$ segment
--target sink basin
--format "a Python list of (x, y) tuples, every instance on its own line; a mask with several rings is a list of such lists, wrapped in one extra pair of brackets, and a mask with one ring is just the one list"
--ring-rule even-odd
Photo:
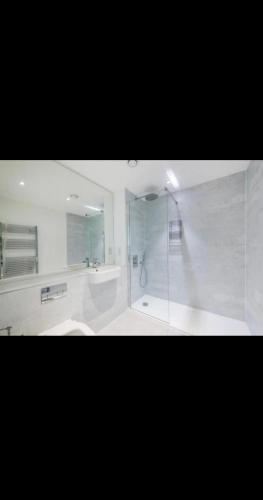
[(93, 269), (88, 269), (87, 274), (88, 272), (89, 278), (89, 283), (94, 284), (100, 284), (114, 280), (117, 280), (121, 275), (121, 268), (117, 266), (103, 266)]

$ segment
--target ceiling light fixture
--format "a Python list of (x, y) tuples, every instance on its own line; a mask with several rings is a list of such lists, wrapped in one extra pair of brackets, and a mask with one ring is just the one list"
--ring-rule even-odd
[(102, 212), (102, 209), (95, 207), (87, 205), (85, 205), (85, 209), (86, 208), (90, 210), (92, 210), (98, 212)]
[(175, 189), (178, 189), (179, 188), (179, 184), (178, 180), (173, 171), (174, 170), (168, 170), (167, 172), (167, 176), (170, 182)]
[(69, 201), (73, 200), (77, 200), (79, 199), (79, 195), (75, 194), (72, 194), (65, 200)]
[(25, 186), (25, 182), (24, 181), (20, 181), (19, 185), (20, 183), (20, 186), (24, 187)]

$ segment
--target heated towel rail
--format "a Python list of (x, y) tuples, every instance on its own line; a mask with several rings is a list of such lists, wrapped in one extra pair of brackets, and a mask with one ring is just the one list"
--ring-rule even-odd
[(0, 223), (0, 279), (3, 279), (38, 273), (38, 231), (37, 226), (29, 226)]
[(174, 220), (169, 222), (169, 249), (171, 253), (177, 247), (182, 245), (183, 231), (183, 227), (182, 220), (177, 219), (179, 220)]

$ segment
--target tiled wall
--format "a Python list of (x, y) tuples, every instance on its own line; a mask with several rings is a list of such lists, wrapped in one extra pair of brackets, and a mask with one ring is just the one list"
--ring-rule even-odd
[(67, 282), (68, 286), (68, 293), (67, 297), (61, 299), (47, 304), (42, 305), (40, 299), (41, 287), (37, 286), (19, 291), (10, 293), (0, 294), (0, 328), (4, 328), (8, 326), (13, 326), (12, 333), (18, 335), (36, 335), (61, 323), (71, 318), (80, 321), (86, 322), (91, 328), (96, 333), (123, 312), (127, 307), (127, 283), (126, 270), (125, 268), (120, 279), (101, 285), (89, 285), (87, 276), (83, 275), (53, 281), (52, 279), (43, 286)]
[(86, 218), (73, 214), (67, 214), (67, 247), (68, 265), (72, 265), (77, 264), (84, 262), (87, 256), (87, 237)]
[[(146, 221), (145, 202), (139, 200), (137, 201), (132, 201), (130, 204), (130, 248), (131, 270), (130, 278), (131, 288), (131, 302), (132, 304), (141, 298), (145, 293), (144, 288), (140, 286), (141, 263), (145, 247)], [(138, 260), (137, 268), (133, 265), (133, 260), (136, 256)]]
[(105, 262), (105, 241), (104, 218), (104, 214), (100, 214), (86, 219), (88, 250), (88, 255), (91, 261), (97, 260), (100, 264)]
[(95, 259), (101, 263), (105, 263), (105, 243), (104, 220), (104, 216), (103, 214), (96, 216), (87, 218), (72, 214), (67, 214), (67, 243), (68, 265), (78, 264), (84, 262), (87, 257), (88, 257), (92, 263)]
[(246, 265), (247, 273), (247, 304), (246, 317), (251, 333), (257, 335), (263, 335), (263, 160), (253, 160), (249, 168), (247, 174), (247, 258)]
[[(245, 301), (245, 186), (246, 174), (242, 172), (237, 174), (204, 184), (197, 187), (176, 193), (178, 209), (170, 197), (164, 196), (153, 202), (137, 202), (133, 211), (132, 232), (133, 250), (141, 254), (145, 248), (148, 285), (144, 291), (139, 285), (139, 270), (132, 272), (132, 291), (133, 299), (140, 298), (144, 293), (190, 306), (244, 321)], [(168, 260), (168, 222), (179, 217), (183, 220), (183, 244), (171, 252)]]
[(146, 216), (145, 246), (146, 252), (146, 261), (147, 281), (146, 294), (156, 297), (167, 300), (169, 299), (168, 251), (168, 200), (167, 196), (163, 196), (154, 201), (144, 203)]
[(170, 300), (214, 313), (244, 321), (245, 299), (245, 186), (246, 174), (242, 172), (237, 174), (219, 179), (188, 190), (177, 193), (178, 205), (183, 223), (183, 244), (177, 255), (170, 256)]
[[(168, 262), (167, 247), (168, 243), (167, 234), (167, 197), (164, 196), (155, 201), (147, 202), (143, 200), (132, 201), (130, 205), (130, 233), (131, 267), (131, 303), (134, 303), (146, 294), (168, 300), (169, 285), (168, 278)], [(141, 264), (144, 252), (146, 256), (145, 267), (142, 272)], [(138, 267), (134, 267), (133, 259), (136, 255), (138, 258)]]

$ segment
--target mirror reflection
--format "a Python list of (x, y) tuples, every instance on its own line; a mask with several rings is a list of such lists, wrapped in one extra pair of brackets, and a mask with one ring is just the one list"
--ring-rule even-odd
[(104, 211), (102, 208), (99, 214), (89, 215), (87, 213), (85, 217), (72, 214), (73, 213), (67, 214), (67, 247), (68, 265), (70, 266), (82, 263), (86, 263), (88, 267), (94, 264), (99, 265), (105, 263), (105, 232)]
[(28, 274), (45, 274), (92, 265), (113, 264), (113, 194), (54, 160), (0, 160), (0, 277), (6, 279)]

